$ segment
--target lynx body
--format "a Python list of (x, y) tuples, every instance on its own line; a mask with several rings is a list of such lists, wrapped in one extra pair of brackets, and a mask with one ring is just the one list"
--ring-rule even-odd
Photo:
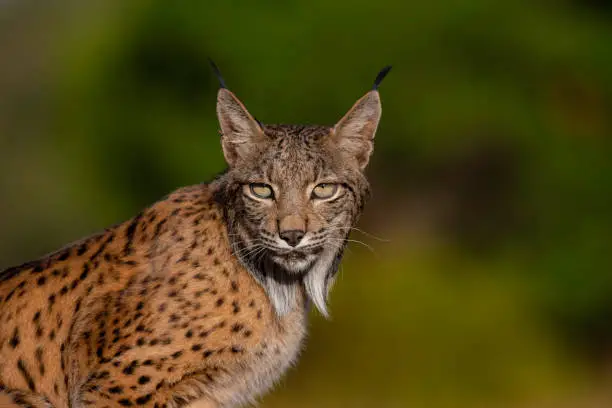
[(253, 118), (235, 95), (223, 87), (219, 91), (217, 109), (228, 170), (210, 183), (180, 189), (127, 221), (37, 260), (0, 272), (0, 408), (10, 408), (229, 407), (251, 403), (274, 384), (298, 356), (305, 335), (308, 306), (312, 303), (326, 316), (326, 297), (332, 284), (352, 225), (356, 222), (369, 192), (363, 171), (372, 150), (373, 140), (380, 116), (380, 100), (375, 85), (334, 127), (281, 125), (264, 126)]

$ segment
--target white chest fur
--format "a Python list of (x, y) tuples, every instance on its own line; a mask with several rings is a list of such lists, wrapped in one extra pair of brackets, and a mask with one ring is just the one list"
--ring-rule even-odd
[(306, 326), (307, 312), (301, 304), (299, 309), (292, 312), (272, 323), (269, 329), (269, 335), (266, 342), (260, 344), (249, 364), (249, 368), (244, 374), (243, 394), (245, 398), (239, 403), (250, 402), (270, 389), (295, 362), (301, 350), (306, 333)]
[(306, 333), (308, 312), (302, 300), (292, 311), (281, 317), (269, 321), (261, 341), (229, 374), (224, 381), (217, 383), (211, 393), (216, 403), (200, 401), (193, 402), (188, 408), (202, 408), (235, 407), (255, 403), (257, 398), (269, 390), (296, 361), (301, 350)]

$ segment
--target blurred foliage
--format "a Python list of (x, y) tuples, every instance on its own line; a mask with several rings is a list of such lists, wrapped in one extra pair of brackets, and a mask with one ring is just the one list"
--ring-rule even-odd
[(604, 1), (473, 1), (407, 2), (396, 0), (170, 2), (155, 0), (64, 2), (0, 2), (0, 195), (0, 265), (6, 266), (32, 258), (129, 216), (179, 186), (207, 180), (224, 168), (214, 111), (217, 84), (207, 65), (209, 55), (219, 64), (230, 87), (262, 122), (334, 123), (369, 86), (379, 68), (390, 62), (395, 67), (381, 87), (384, 112), (369, 173), (375, 194), (360, 227), (386, 240), (356, 232), (354, 237), (374, 247), (374, 255), (355, 248), (346, 261), (333, 298), (334, 322), (316, 321), (302, 361), (277, 391), (265, 399), (263, 406), (587, 407), (612, 405), (608, 368), (612, 360), (612, 159), (612, 7)]

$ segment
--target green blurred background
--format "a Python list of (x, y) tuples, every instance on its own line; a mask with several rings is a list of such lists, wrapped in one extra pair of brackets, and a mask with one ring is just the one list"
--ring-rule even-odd
[(224, 168), (214, 108), (217, 85), (205, 58), (214, 57), (231, 88), (263, 123), (333, 123), (369, 88), (377, 70), (389, 63), (395, 66), (381, 88), (384, 112), (369, 173), (374, 193), (358, 231), (351, 237), (372, 247), (351, 246), (331, 299), (332, 322), (313, 315), (311, 335), (300, 363), (262, 403), (264, 407), (611, 407), (612, 398), (612, 3), (603, 0), (409, 1), (394, 0), (210, 1), (121, 0), (55, 1), (0, 0), (0, 269), (33, 258), (128, 217), (178, 187), (208, 180)]

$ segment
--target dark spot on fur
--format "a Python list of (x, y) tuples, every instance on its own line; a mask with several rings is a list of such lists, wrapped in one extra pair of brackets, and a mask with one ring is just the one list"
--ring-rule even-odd
[(133, 251), (133, 242), (136, 230), (137, 227), (143, 215), (141, 211), (136, 217), (134, 217), (126, 229), (125, 235), (126, 239), (126, 243), (123, 250), (124, 255), (130, 255)]
[(38, 346), (36, 350), (35, 355), (38, 362), (40, 375), (44, 377), (45, 371), (45, 366), (43, 360), (43, 350), (41, 346)]
[(88, 263), (85, 263), (83, 266), (83, 270), (79, 277), (80, 280), (82, 281), (86, 279), (89, 273), (89, 269), (90, 267)]
[(87, 251), (88, 247), (87, 243), (85, 242), (81, 244), (77, 250), (77, 255), (80, 256), (81, 256)]
[(139, 405), (144, 405), (151, 400), (152, 396), (151, 394), (148, 394), (137, 398), (135, 402)]
[(9, 341), (10, 346), (14, 349), (17, 348), (20, 343), (19, 329), (16, 327), (10, 340)]
[(19, 359), (17, 364), (19, 372), (23, 377), (27, 384), (30, 391), (35, 392), (36, 392), (36, 389), (34, 381), (31, 375), (27, 369), (25, 365), (25, 362), (21, 359)]
[(150, 377), (146, 376), (142, 376), (138, 378), (138, 383), (142, 385), (147, 383), (151, 381)]
[(132, 365), (128, 365), (128, 366), (124, 368), (122, 372), (127, 375), (132, 375), (134, 372), (135, 366)]

